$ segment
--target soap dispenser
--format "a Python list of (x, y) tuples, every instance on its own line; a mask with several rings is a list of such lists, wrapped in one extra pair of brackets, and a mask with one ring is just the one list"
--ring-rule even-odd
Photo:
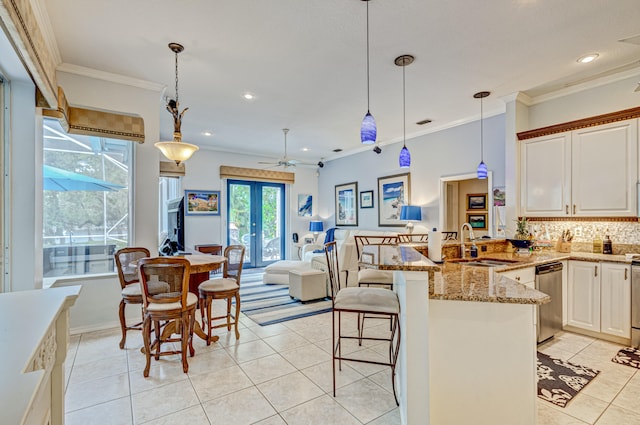
[(596, 236), (593, 240), (592, 245), (592, 252), (595, 253), (601, 254), (602, 253), (603, 243), (602, 239), (601, 239), (599, 234), (596, 234)]
[(606, 235), (604, 240), (603, 243), (603, 254), (612, 254), (612, 242), (609, 236), (610, 235)]

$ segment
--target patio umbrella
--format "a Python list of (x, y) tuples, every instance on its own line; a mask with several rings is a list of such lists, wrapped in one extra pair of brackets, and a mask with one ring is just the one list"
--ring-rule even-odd
[(43, 186), (44, 190), (61, 191), (116, 191), (125, 187), (121, 185), (116, 184), (97, 179), (80, 174), (64, 170), (46, 165), (43, 165)]

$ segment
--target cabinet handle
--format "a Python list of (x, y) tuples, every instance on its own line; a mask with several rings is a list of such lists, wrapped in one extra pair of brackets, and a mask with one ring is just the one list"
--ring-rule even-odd
[(567, 203), (565, 206), (565, 212), (568, 216), (569, 212), (569, 207)]
[(624, 278), (625, 282), (628, 278), (628, 270), (629, 269), (625, 268)]
[(573, 204), (573, 213), (575, 216), (576, 212), (576, 206), (577, 205)]
[(594, 268), (594, 272), (595, 272), (594, 276), (597, 277), (598, 275), (598, 268), (597, 264)]

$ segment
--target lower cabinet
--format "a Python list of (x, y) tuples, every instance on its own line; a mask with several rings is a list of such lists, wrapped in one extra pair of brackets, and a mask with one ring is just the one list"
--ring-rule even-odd
[(617, 263), (579, 261), (569, 260), (567, 294), (567, 324), (576, 328), (584, 329), (592, 332), (606, 334), (624, 338), (631, 338), (631, 303), (630, 266), (625, 264)]
[(529, 267), (527, 268), (501, 272), (501, 275), (512, 279), (533, 289), (535, 289), (535, 267)]

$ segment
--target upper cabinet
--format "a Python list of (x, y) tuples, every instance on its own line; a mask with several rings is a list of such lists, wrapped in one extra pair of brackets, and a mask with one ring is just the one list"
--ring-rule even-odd
[(604, 125), (595, 126), (521, 141), (521, 197), (520, 214), (531, 217), (588, 217), (637, 216), (637, 197), (636, 184), (638, 180), (638, 118)]

